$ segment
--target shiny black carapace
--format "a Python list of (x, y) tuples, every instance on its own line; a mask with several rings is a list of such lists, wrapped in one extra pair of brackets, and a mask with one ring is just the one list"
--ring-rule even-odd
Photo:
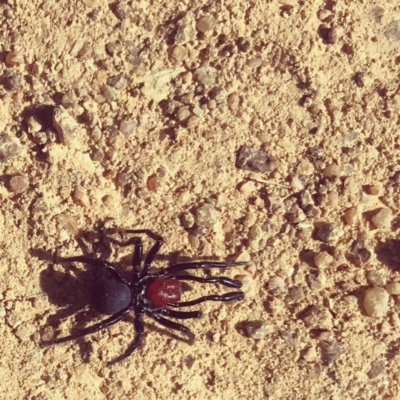
[(150, 273), (150, 267), (163, 242), (161, 237), (149, 230), (127, 230), (123, 232), (130, 234), (145, 234), (155, 241), (145, 258), (142, 269), (143, 247), (141, 238), (136, 236), (123, 243), (112, 240), (120, 245), (125, 246), (133, 245), (134, 249), (132, 261), (133, 270), (131, 279), (127, 280), (115, 265), (107, 261), (83, 256), (69, 257), (60, 259), (59, 262), (80, 262), (106, 269), (110, 274), (110, 278), (97, 287), (92, 298), (92, 305), (99, 313), (111, 315), (110, 317), (98, 323), (78, 331), (74, 334), (43, 343), (47, 345), (66, 342), (101, 330), (119, 321), (131, 311), (135, 311), (134, 325), (136, 333), (135, 338), (123, 354), (107, 364), (110, 365), (120, 361), (129, 356), (142, 342), (144, 335), (144, 329), (143, 318), (144, 314), (152, 318), (165, 327), (183, 332), (189, 339), (194, 340), (194, 334), (185, 326), (163, 317), (165, 316), (176, 319), (201, 318), (201, 311), (182, 311), (170, 309), (195, 305), (207, 301), (221, 301), (225, 302), (244, 299), (244, 293), (240, 291), (229, 292), (221, 295), (207, 295), (191, 301), (180, 302), (181, 294), (180, 281), (191, 281), (203, 283), (215, 283), (234, 288), (241, 288), (241, 282), (227, 277), (210, 277), (204, 278), (182, 273), (181, 271), (196, 269), (220, 268), (224, 269), (234, 266), (247, 265), (247, 262), (225, 262), (203, 261), (176, 264), (162, 269), (155, 273)]

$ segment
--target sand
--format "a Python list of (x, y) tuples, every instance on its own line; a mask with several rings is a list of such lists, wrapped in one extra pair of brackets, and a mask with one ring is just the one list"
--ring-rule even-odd
[[(400, 395), (400, 252), (399, 248), (400, 163), (399, 111), (400, 11), (397, 1), (281, 1), (181, 2), (84, 0), (66, 1), (0, 1), (0, 226), (1, 258), (0, 305), (2, 348), (0, 359), (0, 398), (33, 400), (78, 399), (199, 399), (203, 400), (264, 399), (398, 399)], [(228, 303), (210, 302), (202, 304), (203, 318), (184, 321), (197, 336), (194, 345), (184, 342), (146, 316), (144, 345), (122, 363), (107, 368), (106, 363), (121, 354), (135, 336), (131, 317), (78, 341), (43, 348), (40, 343), (105, 318), (87, 308), (89, 289), (100, 273), (81, 264), (56, 264), (56, 256), (88, 255), (111, 260), (129, 275), (131, 248), (111, 244), (107, 236), (110, 229), (150, 229), (166, 239), (154, 267), (189, 259), (252, 260), (254, 266), (211, 271), (214, 276), (224, 275), (244, 281), (245, 300)], [(228, 291), (223, 286), (189, 283), (183, 293), (185, 299)], [(378, 300), (363, 299), (371, 288), (378, 287)], [(244, 162), (239, 161), (243, 151), (250, 153)], [(264, 328), (250, 334), (257, 322)], [(152, 243), (144, 236), (145, 251)]]

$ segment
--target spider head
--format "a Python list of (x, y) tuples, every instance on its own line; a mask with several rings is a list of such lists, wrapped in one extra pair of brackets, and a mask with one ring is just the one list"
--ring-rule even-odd
[(146, 298), (153, 304), (158, 307), (162, 307), (167, 305), (169, 303), (174, 303), (179, 301), (181, 296), (180, 283), (178, 280), (172, 279), (159, 278), (155, 278), (147, 287), (145, 293)]

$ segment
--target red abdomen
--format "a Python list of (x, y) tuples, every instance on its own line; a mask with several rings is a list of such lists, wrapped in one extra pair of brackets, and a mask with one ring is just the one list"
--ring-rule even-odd
[(145, 292), (146, 296), (155, 306), (160, 307), (167, 305), (169, 303), (174, 303), (179, 301), (181, 296), (180, 289), (180, 284), (178, 280), (170, 279), (156, 278), (150, 283)]

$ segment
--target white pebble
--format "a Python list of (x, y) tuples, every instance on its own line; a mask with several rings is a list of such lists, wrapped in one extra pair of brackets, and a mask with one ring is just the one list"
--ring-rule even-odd
[(363, 303), (365, 310), (369, 316), (374, 317), (379, 317), (385, 315), (387, 311), (389, 296), (388, 292), (384, 289), (380, 287), (375, 287), (367, 290), (365, 294)]
[(390, 227), (392, 218), (392, 212), (390, 209), (386, 208), (382, 208), (381, 210), (377, 212), (374, 216), (372, 216), (371, 220), (375, 227), (379, 229), (387, 229)]

